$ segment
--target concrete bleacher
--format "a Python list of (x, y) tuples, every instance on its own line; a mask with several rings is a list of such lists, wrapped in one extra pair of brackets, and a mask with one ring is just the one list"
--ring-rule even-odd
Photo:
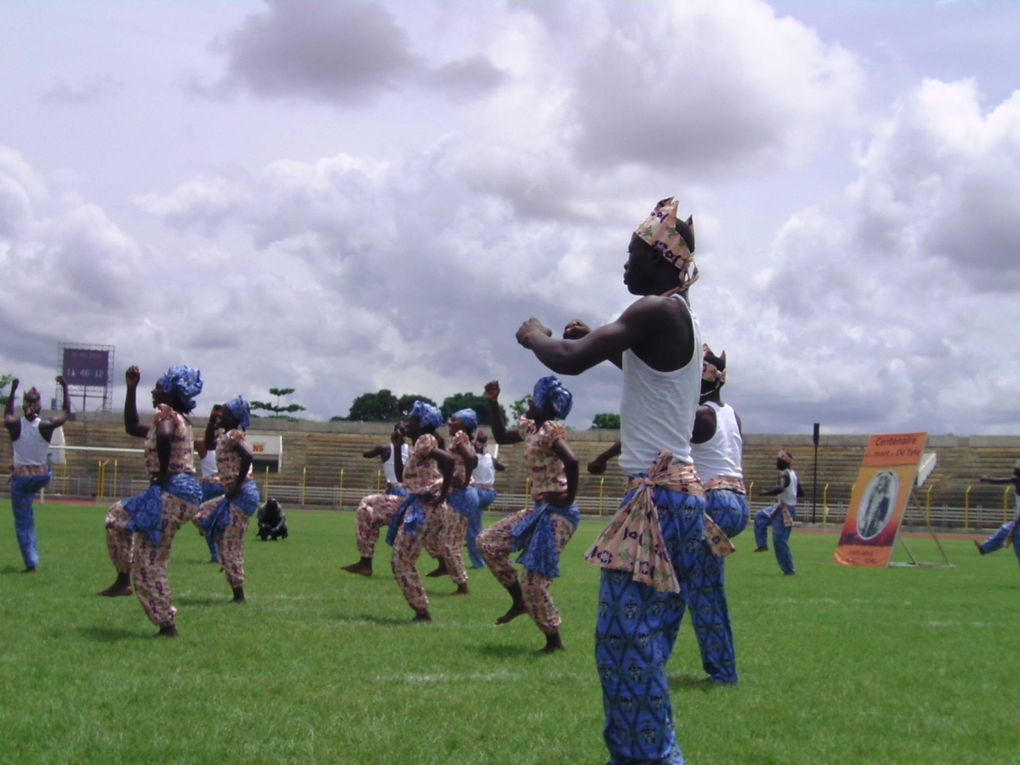
[[(362, 458), (362, 453), (374, 445), (387, 443), (392, 424), (294, 421), (261, 418), (253, 420), (251, 434), (283, 436), (282, 471), (276, 472), (256, 471), (264, 492), (288, 504), (353, 509), (362, 495), (377, 491), (382, 484), (380, 460)], [(1013, 513), (1012, 488), (978, 483), (981, 475), (1008, 475), (1020, 454), (1020, 438), (1005, 436), (960, 437), (930, 435), (926, 450), (937, 454), (937, 468), (914, 496), (921, 509), (930, 507), (932, 524), (985, 528), (1001, 522)], [(814, 447), (810, 435), (745, 435), (744, 472), (756, 508), (771, 500), (758, 496), (761, 490), (775, 485), (775, 456), (780, 447), (791, 449), (806, 495), (801, 504), (800, 520), (810, 522), (813, 508), (816, 521), (841, 522), (867, 446), (868, 436), (822, 434), (817, 454), (817, 497), (813, 497)], [(126, 436), (119, 413), (78, 414), (63, 427), (67, 446), (90, 447), (90, 451), (66, 451), (66, 465), (56, 465), (49, 493), (106, 500), (134, 494), (147, 484), (140, 454), (116, 450), (140, 449), (143, 440)], [(583, 512), (605, 515), (614, 512), (626, 481), (614, 460), (603, 477), (587, 475), (583, 466), (616, 439), (617, 431), (570, 431), (570, 444), (583, 464), (578, 496)], [(522, 447), (510, 446), (499, 449), (499, 459), (508, 469), (496, 477), (501, 498), (495, 509), (512, 510), (524, 504), (527, 489)], [(11, 464), (10, 441), (1, 439), (0, 457)], [(192, 420), (196, 435), (203, 433), (205, 417)]]

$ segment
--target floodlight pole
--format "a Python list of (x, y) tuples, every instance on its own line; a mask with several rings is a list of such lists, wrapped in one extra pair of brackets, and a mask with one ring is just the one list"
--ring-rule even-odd
[(820, 428), (820, 423), (813, 423), (813, 439), (814, 449), (813, 472), (812, 510), (811, 522), (814, 524), (816, 519), (817, 488), (817, 462)]

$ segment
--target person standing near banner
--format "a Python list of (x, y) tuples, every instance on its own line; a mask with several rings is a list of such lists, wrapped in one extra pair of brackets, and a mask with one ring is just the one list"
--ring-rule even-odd
[(11, 480), (11, 501), (17, 539), (25, 566), (23, 573), (35, 573), (40, 561), (35, 526), (33, 502), (35, 494), (49, 484), (51, 476), (47, 455), (53, 432), (67, 421), (70, 415), (70, 400), (64, 376), (56, 376), (56, 382), (62, 386), (63, 409), (49, 420), (40, 419), (41, 395), (34, 387), (23, 393), (22, 417), (15, 416), (13, 411), (15, 396), (19, 383), (18, 379), (12, 379), (10, 393), (4, 409), (4, 425), (11, 439), (14, 465)]
[(684, 763), (683, 755), (677, 739), (667, 669), (682, 612), (681, 581), (691, 575), (694, 565), (693, 549), (704, 537), (704, 491), (693, 465), (690, 446), (700, 389), (702, 347), (698, 320), (687, 299), (687, 290), (697, 279), (693, 220), (678, 220), (676, 198), (663, 199), (631, 235), (623, 280), (635, 300), (616, 320), (590, 331), (581, 321), (567, 324), (566, 340), (552, 340), (550, 331), (533, 317), (518, 329), (517, 340), (556, 374), (579, 374), (607, 360), (623, 370), (620, 467), (629, 475), (629, 489), (617, 514), (585, 557), (589, 562), (602, 568), (596, 626), (596, 664), (602, 688), (605, 722), (603, 732), (611, 763)]
[(768, 550), (768, 528), (772, 528), (776, 560), (785, 575), (795, 575), (796, 571), (789, 541), (796, 515), (797, 500), (802, 494), (798, 478), (792, 466), (794, 459), (792, 453), (784, 448), (779, 451), (776, 462), (779, 477), (776, 487), (761, 492), (761, 496), (776, 496), (778, 501), (769, 507), (758, 511), (755, 517), (754, 528), (757, 547), (753, 552), (763, 552)]
[(1012, 521), (1003, 524), (1000, 529), (983, 543), (974, 540), (980, 554), (985, 555), (1011, 545), (1020, 562), (1020, 534), (1016, 533), (1020, 530), (1020, 459), (1015, 463), (1012, 476), (1001, 477), (983, 476), (979, 479), (982, 483), (997, 484), (1011, 484), (1014, 488), (1014, 492), (1016, 515)]

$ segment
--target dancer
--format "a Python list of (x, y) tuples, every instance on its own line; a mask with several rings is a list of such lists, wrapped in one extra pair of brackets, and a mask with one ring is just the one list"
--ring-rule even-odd
[[(478, 546), (489, 568), (511, 596), (512, 602), (507, 612), (496, 620), (496, 624), (505, 624), (527, 612), (547, 639), (542, 654), (565, 649), (559, 631), (562, 619), (551, 593), (552, 581), (560, 576), (559, 561), (561, 552), (573, 535), (579, 522), (580, 512), (574, 501), (578, 483), (578, 461), (567, 442), (565, 429), (561, 422), (568, 415), (572, 405), (572, 395), (556, 376), (542, 377), (535, 385), (528, 411), (514, 432), (506, 429), (498, 399), (500, 388), (498, 381), (486, 383), (484, 395), (489, 401), (493, 435), (498, 444), (525, 443), (525, 461), (531, 471), (533, 507), (521, 510), (486, 529), (478, 538)], [(525, 569), (523, 586), (509, 557), (513, 551), (522, 551), (517, 560)]]
[(47, 421), (40, 418), (41, 394), (33, 387), (24, 393), (21, 418), (14, 415), (14, 402), (19, 380), (13, 379), (4, 412), (4, 425), (11, 439), (14, 465), (11, 480), (11, 502), (17, 539), (25, 566), (23, 573), (34, 573), (40, 562), (35, 524), (33, 503), (35, 494), (49, 484), (51, 476), (47, 455), (53, 432), (67, 421), (70, 415), (70, 400), (64, 376), (56, 376), (56, 382), (62, 386), (63, 409)]
[(474, 446), (478, 462), (472, 474), (472, 480), (478, 496), (478, 510), (470, 518), (467, 536), (467, 546), (473, 569), (484, 568), (485, 562), (477, 545), (477, 538), (483, 529), (485, 509), (491, 505), (497, 497), (495, 486), (496, 472), (506, 471), (506, 467), (486, 451), (489, 437), (482, 431), (478, 431), (475, 437)]
[(369, 495), (362, 498), (356, 511), (356, 542), (360, 557), (359, 561), (342, 567), (342, 570), (369, 577), (373, 575), (373, 560), (380, 530), (384, 526), (388, 524), (408, 493), (397, 475), (396, 466), (398, 459), (402, 466), (407, 463), (410, 453), (404, 434), (398, 424), (391, 435), (391, 444), (377, 446), (363, 453), (363, 457), (369, 459), (379, 456), (383, 461), (383, 468), (387, 483), (387, 493)]
[(982, 483), (999, 484), (1011, 484), (1014, 489), (1016, 516), (1013, 520), (1002, 525), (999, 530), (983, 543), (974, 540), (980, 554), (984, 555), (995, 551), (1011, 544), (1020, 563), (1020, 536), (1017, 532), (1020, 524), (1020, 460), (1014, 464), (1013, 475), (1004, 477), (983, 476), (979, 479)]
[(703, 356), (700, 404), (695, 421), (691, 449), (695, 467), (706, 491), (706, 539), (695, 548), (696, 567), (693, 576), (683, 582), (684, 601), (690, 612), (704, 667), (712, 683), (737, 684), (738, 678), (734, 644), (725, 589), (724, 559), (734, 549), (729, 540), (741, 533), (748, 524), (750, 510), (742, 475), (742, 436), (740, 420), (733, 408), (721, 401), (721, 390), (726, 381), (726, 353), (716, 356), (706, 344)]
[(178, 635), (167, 572), (173, 540), (180, 527), (192, 517), (201, 501), (201, 489), (194, 475), (192, 427), (186, 416), (195, 408), (194, 396), (202, 392), (201, 371), (187, 366), (173, 366), (156, 382), (151, 394), (156, 411), (148, 428), (140, 424), (136, 403), (136, 391), (141, 378), (138, 366), (130, 366), (125, 375), (127, 390), (124, 409), (125, 430), (130, 435), (145, 439), (145, 464), (152, 484), (146, 492), (115, 504), (106, 516), (107, 546), (117, 573), (116, 581), (99, 595), (111, 597), (125, 596), (136, 593), (149, 619), (159, 627), (158, 636), (174, 637)]
[(673, 198), (661, 201), (631, 237), (623, 280), (631, 294), (639, 296), (615, 321), (593, 330), (577, 320), (567, 326), (567, 340), (551, 339), (551, 331), (533, 317), (518, 329), (517, 340), (555, 373), (578, 374), (608, 359), (623, 370), (620, 466), (630, 477), (630, 489), (616, 516), (585, 557), (602, 568), (596, 634), (596, 662), (602, 685), (605, 716), (604, 736), (613, 763), (683, 763), (683, 757), (676, 737), (666, 669), (682, 614), (681, 581), (691, 576), (695, 566), (694, 551), (704, 535), (704, 492), (691, 460), (690, 443), (699, 398), (701, 369), (701, 339), (697, 320), (686, 299), (686, 291), (697, 279), (692, 221), (676, 220), (678, 203)]
[(469, 595), (468, 576), (463, 557), (463, 550), (471, 519), (478, 514), (478, 494), (471, 482), (472, 472), (477, 465), (478, 459), (471, 442), (471, 437), (477, 429), (477, 415), (473, 409), (466, 408), (453, 413), (448, 420), (449, 435), (452, 439), (452, 447), (448, 450), (455, 459), (450, 495), (442, 512), (442, 527), (439, 567), (427, 576), (439, 576), (448, 573), (457, 587), (455, 595)]
[(777, 484), (773, 488), (761, 491), (761, 496), (776, 496), (778, 501), (769, 507), (758, 511), (755, 516), (754, 529), (757, 547), (753, 552), (764, 552), (768, 550), (768, 528), (772, 528), (776, 559), (784, 575), (794, 575), (796, 571), (789, 541), (796, 515), (797, 500), (802, 494), (798, 477), (793, 469), (793, 454), (785, 449), (781, 449), (777, 456), (776, 464), (779, 475)]
[(260, 497), (258, 487), (250, 475), (253, 456), (244, 435), (250, 424), (250, 405), (243, 396), (238, 396), (223, 404), (218, 414), (218, 423), (224, 432), (216, 440), (215, 451), (219, 480), (224, 490), (223, 498), (215, 497), (203, 502), (195, 518), (210, 544), (217, 547), (223, 571), (232, 589), (234, 603), (246, 602), (244, 587), (245, 538), (250, 519), (259, 507)]
[(438, 556), (441, 549), (442, 511), (450, 490), (455, 465), (453, 456), (442, 448), (443, 443), (435, 432), (444, 420), (439, 408), (418, 399), (414, 404), (407, 419), (402, 426), (402, 432), (414, 442), (406, 468), (400, 460), (395, 471), (409, 493), (390, 521), (387, 542), (394, 548), (391, 564), (394, 575), (408, 603), (415, 612), (414, 622), (430, 622), (429, 600), (415, 565), (423, 547)]
[[(201, 476), (200, 484), (203, 504), (216, 497), (224, 496), (225, 489), (218, 476), (216, 448), (217, 433), (220, 426), (219, 417), (222, 408), (219, 403), (212, 407), (203, 437), (195, 440), (195, 449), (199, 456)], [(197, 514), (193, 521), (199, 529), (206, 541), (210, 552), (210, 563), (219, 563), (219, 554), (217, 542), (203, 532)]]

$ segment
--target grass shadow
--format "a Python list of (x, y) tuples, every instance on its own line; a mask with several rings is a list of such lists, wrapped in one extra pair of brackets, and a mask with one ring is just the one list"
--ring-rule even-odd
[(77, 628), (78, 633), (83, 637), (89, 640), (106, 643), (119, 642), (127, 640), (139, 640), (144, 638), (135, 630), (131, 630), (123, 628), (109, 627), (91, 625)]
[(477, 650), (480, 655), (487, 658), (519, 658), (523, 656), (541, 656), (533, 646), (528, 647), (517, 645), (505, 645), (483, 644), (477, 646)]

